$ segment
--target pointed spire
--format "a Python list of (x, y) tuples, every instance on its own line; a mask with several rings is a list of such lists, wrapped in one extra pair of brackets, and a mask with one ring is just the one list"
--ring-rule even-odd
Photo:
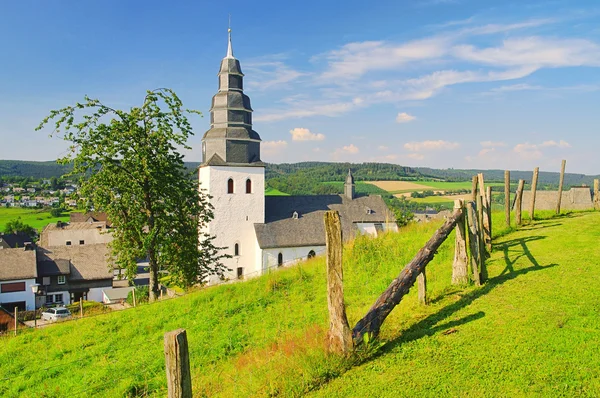
[(232, 50), (231, 33), (231, 28), (229, 28), (228, 31), (228, 47), (227, 54), (226, 58), (234, 58)]

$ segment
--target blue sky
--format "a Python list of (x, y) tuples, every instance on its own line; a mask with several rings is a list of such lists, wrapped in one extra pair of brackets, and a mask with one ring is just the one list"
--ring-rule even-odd
[(166, 87), (174, 89), (187, 107), (203, 111), (204, 118), (192, 117), (195, 133), (186, 160), (200, 161), (201, 137), (209, 127), (208, 108), (217, 87), (216, 73), (226, 50), (228, 17), (231, 13), (234, 52), (245, 74), (245, 90), (252, 100), (255, 129), (263, 139), (263, 160), (270, 162), (321, 161), (386, 162), (412, 166), (467, 168), (531, 169), (539, 165), (542, 170), (557, 171), (564, 157), (569, 172), (600, 174), (600, 3), (594, 1), (489, 1), (479, 0), (347, 1), (343, 3), (323, 1), (285, 2), (280, 1), (176, 2), (130, 0), (94, 2), (68, 1), (0, 1), (0, 159), (52, 160), (64, 153), (66, 143), (33, 129), (49, 111), (82, 100), (85, 94), (122, 109), (139, 104), (147, 89)]

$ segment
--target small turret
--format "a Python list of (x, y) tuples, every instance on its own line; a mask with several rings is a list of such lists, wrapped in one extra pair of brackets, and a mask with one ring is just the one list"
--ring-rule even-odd
[(352, 174), (350, 169), (349, 169), (344, 186), (344, 194), (348, 199), (353, 200), (355, 196), (355, 187), (354, 178)]

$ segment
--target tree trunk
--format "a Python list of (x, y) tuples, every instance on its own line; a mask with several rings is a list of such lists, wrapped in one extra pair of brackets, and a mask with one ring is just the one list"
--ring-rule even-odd
[(600, 179), (595, 179), (594, 182), (594, 209), (596, 210), (600, 210)]
[(480, 272), (483, 259), (481, 254), (480, 235), (477, 219), (477, 211), (475, 207), (475, 202), (471, 201), (467, 203), (467, 216), (469, 235), (469, 242), (471, 257), (471, 265), (474, 281), (476, 285), (481, 285), (481, 276)]
[(510, 171), (506, 170), (505, 173), (505, 185), (504, 189), (505, 199), (505, 221), (506, 227), (510, 228), (511, 223), (511, 219), (510, 215), (511, 211), (510, 192)]
[(519, 226), (522, 224), (522, 196), (524, 188), (524, 185), (525, 181), (521, 179), (519, 182), (518, 187), (516, 192), (515, 203), (515, 209), (516, 225)]
[(153, 302), (157, 300), (159, 296), (158, 270), (158, 264), (153, 251), (148, 251), (149, 261), (149, 302)]
[(347, 354), (351, 352), (353, 348), (352, 334), (349, 327), (345, 309), (343, 287), (343, 278), (342, 257), (343, 253), (342, 236), (340, 217), (338, 211), (327, 211), (324, 217), (326, 236), (326, 244), (327, 256), (326, 260), (327, 272), (327, 292), (330, 326), (328, 334), (329, 349), (334, 352), (343, 354)]
[[(461, 220), (457, 223), (455, 230), (456, 235), (455, 238), (455, 253), (453, 265), (452, 284), (459, 285), (468, 284), (468, 259), (466, 245), (465, 225), (467, 217), (463, 216)], [(464, 214), (464, 205), (462, 200), (456, 200), (454, 208), (455, 210), (459, 208), (462, 209)]]
[(389, 314), (408, 292), (410, 288), (414, 285), (418, 275), (423, 272), (426, 266), (433, 258), (440, 245), (444, 242), (463, 214), (462, 209), (457, 209), (436, 232), (426, 244), (404, 268), (372, 306), (365, 316), (355, 326), (352, 331), (355, 344), (361, 344), (365, 334), (369, 334), (375, 337), (379, 334), (380, 329), (384, 321)]
[(560, 176), (559, 182), (558, 195), (557, 201), (556, 214), (560, 214), (561, 209), (562, 195), (563, 190), (564, 178), (566, 164), (566, 160), (562, 160)]
[(539, 173), (539, 166), (534, 169), (532, 180), (531, 189), (531, 193), (530, 214), (530, 218), (533, 223), (534, 218), (535, 206), (536, 194), (538, 177)]

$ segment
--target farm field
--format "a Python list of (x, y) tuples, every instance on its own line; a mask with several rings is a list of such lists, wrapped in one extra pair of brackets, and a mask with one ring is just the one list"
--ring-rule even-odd
[(52, 217), (49, 211), (38, 209), (14, 208), (10, 208), (0, 207), (0, 231), (3, 231), (6, 224), (10, 221), (20, 217), (23, 223), (30, 225), (40, 231), (47, 225), (59, 221), (69, 221), (69, 214), (59, 217)]
[(266, 187), (265, 192), (265, 196), (290, 196), (286, 193), (284, 193), (274, 188), (270, 187)]
[[(421, 192), (427, 190), (437, 191), (444, 190), (456, 190), (465, 189), (470, 190), (472, 186), (471, 181), (456, 182), (432, 181), (421, 180), (416, 182), (408, 181), (373, 181), (367, 182), (387, 191), (392, 194), (398, 194), (412, 192)], [(503, 186), (503, 183), (486, 183), (486, 185), (493, 186)]]
[[(429, 306), (418, 305), (414, 289), (392, 313), (383, 326), (380, 344), (350, 360), (328, 355), (323, 347), (328, 323), (324, 257), (319, 258), (242, 283), (214, 287), (176, 299), (61, 324), (0, 340), (0, 397), (69, 396), (166, 396), (163, 348), (163, 333), (183, 326), (188, 334), (194, 396), (296, 396), (309, 393), (318, 396), (429, 396), (575, 396), (594, 396), (600, 394), (600, 348), (597, 298), (600, 294), (600, 253), (595, 249), (599, 235), (600, 211), (539, 220), (514, 232), (495, 229), (494, 251), (488, 261), (489, 281), (483, 286), (450, 287), (454, 240), (451, 234), (427, 268)], [(435, 222), (409, 225), (398, 234), (386, 234), (376, 239), (360, 238), (344, 248), (344, 287), (348, 317), (352, 326), (441, 224)], [(502, 226), (503, 213), (494, 213), (494, 226)], [(541, 218), (552, 212), (540, 212), (535, 214)]]

